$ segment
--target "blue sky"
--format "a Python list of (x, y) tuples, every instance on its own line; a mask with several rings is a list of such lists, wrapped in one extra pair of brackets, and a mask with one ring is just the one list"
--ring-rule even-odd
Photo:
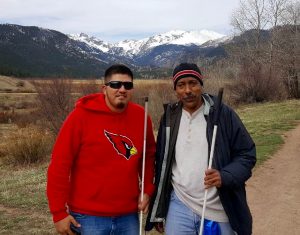
[(0, 23), (7, 23), (18, 24), (28, 26), (37, 26), (57, 30), (64, 33), (78, 33), (82, 32), (97, 37), (106, 41), (113, 42), (126, 39), (139, 39), (172, 30), (200, 30), (205, 29), (215, 31), (222, 34), (230, 34), (234, 31), (230, 25), (230, 18), (234, 9), (239, 6), (239, 0), (118, 0), (50, 0), (0, 0)]

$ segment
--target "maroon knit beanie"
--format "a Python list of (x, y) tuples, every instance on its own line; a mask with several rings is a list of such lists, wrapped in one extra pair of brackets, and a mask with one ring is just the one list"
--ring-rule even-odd
[(175, 68), (173, 72), (173, 76), (174, 88), (175, 90), (177, 82), (182, 78), (187, 77), (193, 77), (197, 79), (203, 87), (203, 77), (201, 72), (197, 65), (192, 63), (182, 63), (175, 67)]

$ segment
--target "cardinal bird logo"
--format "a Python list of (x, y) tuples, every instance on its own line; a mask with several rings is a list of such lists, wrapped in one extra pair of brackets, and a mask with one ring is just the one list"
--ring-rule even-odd
[(104, 133), (107, 138), (111, 143), (118, 154), (123, 156), (124, 157), (128, 160), (130, 159), (130, 157), (136, 154), (137, 154), (137, 150), (130, 139), (127, 137), (122, 135), (111, 133), (105, 130), (104, 129)]

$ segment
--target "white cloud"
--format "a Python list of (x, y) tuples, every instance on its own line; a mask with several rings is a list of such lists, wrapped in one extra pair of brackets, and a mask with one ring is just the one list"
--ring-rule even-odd
[(120, 1), (112, 0), (62, 0), (58, 1), (48, 0), (0, 0), (0, 23), (14, 23), (24, 25), (34, 25), (57, 30), (66, 33), (74, 33), (85, 32), (93, 35), (109, 37), (113, 40), (114, 35), (119, 36), (124, 35), (124, 39), (127, 35), (145, 35), (154, 33), (163, 32), (174, 29), (191, 30), (210, 29), (223, 33), (229, 29), (230, 17), (234, 8), (238, 7), (238, 0), (137, 0), (124, 0)]

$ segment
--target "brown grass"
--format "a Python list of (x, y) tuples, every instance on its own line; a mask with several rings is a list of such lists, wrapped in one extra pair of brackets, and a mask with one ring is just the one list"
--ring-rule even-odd
[(3, 76), (0, 75), (0, 92), (5, 92), (12, 93), (10, 92), (17, 93), (15, 92), (22, 93), (34, 92), (34, 88), (30, 82), (25, 80), (20, 79), (11, 77)]
[(34, 126), (29, 126), (24, 128), (20, 128), (6, 137), (4, 144), (2, 155), (4, 155), (4, 161), (6, 164), (21, 165), (28, 165), (34, 163), (38, 163), (44, 161), (47, 156), (49, 156), (50, 151), (53, 143), (53, 136), (48, 132), (42, 130)]

